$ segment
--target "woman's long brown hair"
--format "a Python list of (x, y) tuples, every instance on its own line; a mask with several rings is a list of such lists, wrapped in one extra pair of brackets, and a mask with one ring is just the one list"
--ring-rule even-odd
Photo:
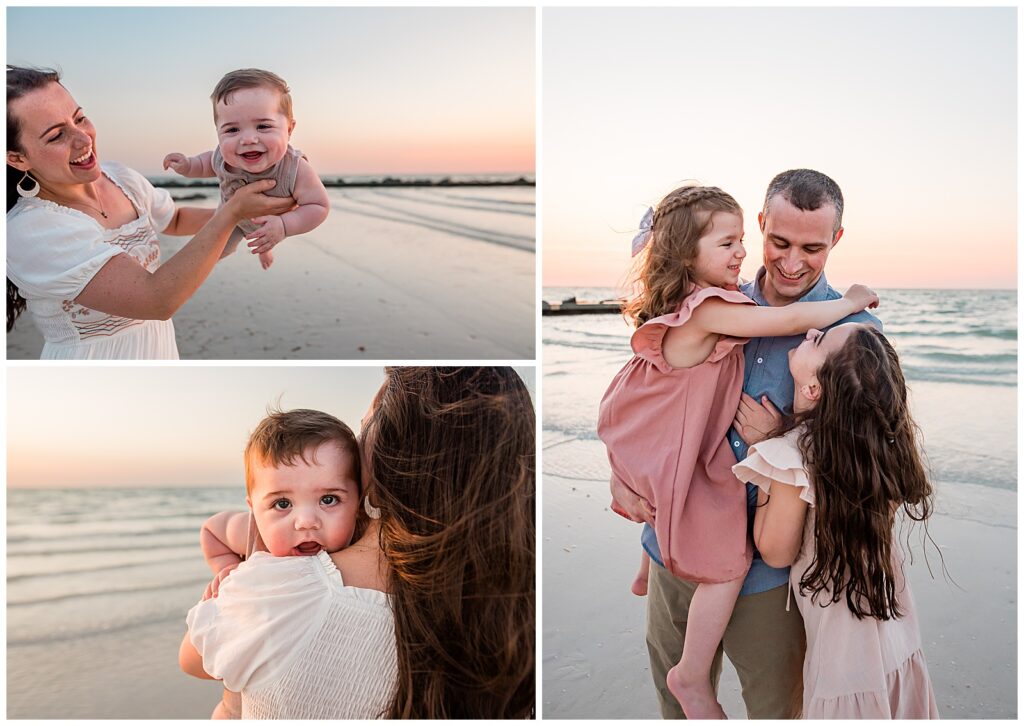
[(822, 605), (839, 602), (842, 597), (857, 618), (871, 617), (883, 620), (901, 617), (897, 588), (903, 577), (897, 578), (898, 561), (894, 562), (894, 519), (900, 507), (911, 521), (925, 522), (933, 511), (933, 493), (918, 446), (917, 429), (909, 410), (906, 385), (896, 352), (882, 334), (870, 326), (860, 326), (842, 348), (828, 357), (817, 373), (822, 395), (814, 408), (795, 419), (805, 426), (798, 442), (815, 490), (815, 556), (800, 582), (801, 593), (811, 592), (813, 602), (829, 597)]
[[(21, 121), (10, 111), (12, 102), (36, 90), (43, 88), (51, 83), (59, 83), (61, 77), (57, 71), (50, 69), (25, 68), (7, 65), (7, 146), (9, 151), (23, 151), (20, 141)], [(18, 317), (26, 309), (26, 301), (15, 284), (7, 277), (7, 332), (11, 332)], [(19, 198), (17, 191), (19, 184), (25, 173), (7, 164), (6, 170), (7, 190), (7, 212), (11, 211)]]
[(529, 393), (516, 372), (509, 368), (431, 368), (391, 367), (362, 433), (370, 475), (367, 496), (380, 510), (380, 546), (389, 567), (389, 583), (394, 612), (399, 670), (396, 696), (385, 718), (528, 718), (534, 711), (535, 607), (535, 415)]
[(624, 308), (623, 315), (637, 327), (653, 318), (673, 312), (691, 291), (694, 283), (693, 269), (697, 259), (699, 239), (708, 232), (713, 212), (725, 212), (742, 215), (742, 210), (733, 197), (716, 187), (685, 185), (671, 192), (662, 199), (655, 210), (651, 225), (651, 239), (633, 271), (632, 287), (639, 292)]

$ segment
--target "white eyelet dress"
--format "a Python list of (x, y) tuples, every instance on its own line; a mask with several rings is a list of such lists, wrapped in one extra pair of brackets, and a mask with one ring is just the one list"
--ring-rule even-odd
[(388, 596), (381, 591), (346, 586), (327, 552), (307, 557), (277, 557), (257, 551), (221, 584), (218, 597), (198, 603), (188, 612), (189, 639), (203, 658), (205, 672), (222, 680), (227, 689), (242, 692), (242, 719), (369, 719), (382, 717), (395, 692), (398, 667), (393, 615)]
[(20, 199), (7, 215), (7, 275), (18, 287), (27, 304), (26, 308), (45, 339), (42, 359), (178, 359), (173, 321), (130, 319), (93, 310), (76, 303), (75, 299), (107, 261), (118, 254), (128, 254), (151, 273), (160, 266), (159, 232), (167, 227), (174, 215), (175, 205), (167, 190), (154, 188), (141, 174), (119, 163), (108, 162), (101, 166), (103, 173), (123, 191), (135, 208), (138, 218), (115, 229), (105, 229), (89, 215), (38, 197)]

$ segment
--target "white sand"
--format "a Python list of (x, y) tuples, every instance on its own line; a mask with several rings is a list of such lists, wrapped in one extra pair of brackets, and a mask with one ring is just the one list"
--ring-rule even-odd
[[(373, 360), (445, 359), (533, 359), (535, 320), (534, 188), (528, 187), (451, 188), (329, 189), (332, 211), (326, 223), (307, 235), (284, 240), (275, 250), (276, 260), (270, 271), (262, 271), (257, 259), (242, 248), (222, 262), (194, 296), (174, 317), (180, 356), (186, 359), (350, 359)], [(8, 359), (37, 358), (43, 343), (27, 315), (7, 340)], [(180, 248), (187, 238), (162, 237), (164, 260)], [(209, 200), (181, 204), (211, 207)]]
[[(583, 441), (555, 433), (545, 436), (543, 494), (543, 717), (548, 718), (660, 718), (645, 647), (645, 600), (628, 592), (639, 561), (639, 527), (608, 511), (607, 460), (600, 441)], [(931, 673), (942, 718), (1014, 718), (1017, 712), (1016, 493), (961, 483), (938, 484), (938, 510), (929, 527), (959, 588), (943, 579), (934, 548), (928, 548), (935, 579), (930, 576), (917, 545), (909, 576), (919, 608), (925, 656)], [(719, 695), (727, 714), (733, 718), (746, 717), (736, 676), (727, 660)]]

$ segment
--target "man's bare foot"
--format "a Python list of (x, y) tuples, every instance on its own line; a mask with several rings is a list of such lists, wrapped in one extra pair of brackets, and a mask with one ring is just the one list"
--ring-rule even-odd
[(648, 573), (644, 572), (638, 572), (630, 588), (633, 594), (639, 596), (646, 596), (648, 593)]
[(270, 268), (273, 263), (274, 259), (273, 253), (271, 251), (267, 251), (259, 254), (258, 256), (262, 267), (265, 270)]
[(681, 664), (677, 664), (667, 674), (666, 683), (670, 691), (675, 697), (682, 707), (687, 719), (727, 719), (726, 714), (718, 702), (710, 682), (709, 673), (697, 678), (687, 678), (682, 669)]

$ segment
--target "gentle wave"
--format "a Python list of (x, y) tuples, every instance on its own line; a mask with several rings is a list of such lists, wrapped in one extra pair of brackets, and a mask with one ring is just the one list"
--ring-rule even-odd
[[(7, 603), (8, 607), (20, 607), (53, 603), (66, 600), (124, 594), (137, 594), (174, 589), (185, 587), (196, 588), (204, 586), (210, 582), (210, 577), (203, 577), (164, 583), (156, 585), (118, 588), (108, 588), (97, 591), (68, 592), (45, 597), (18, 599), (8, 599)], [(77, 574), (83, 571), (79, 570), (72, 574)]]

